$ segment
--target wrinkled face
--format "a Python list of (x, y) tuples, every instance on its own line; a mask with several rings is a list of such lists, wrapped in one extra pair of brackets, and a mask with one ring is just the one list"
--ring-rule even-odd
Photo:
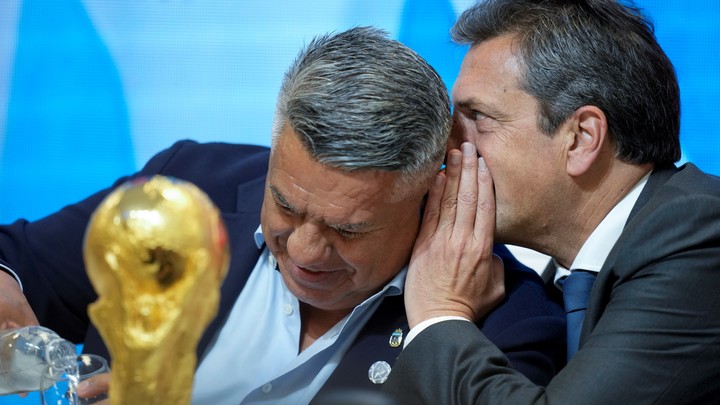
[(476, 44), (466, 54), (452, 92), (454, 106), (455, 122), (449, 146), (457, 149), (463, 141), (472, 142), (484, 158), (494, 181), (497, 209), (496, 241), (507, 243), (523, 243), (535, 233), (542, 233), (543, 224), (548, 215), (557, 179), (561, 176), (562, 156), (561, 137), (551, 137), (544, 134), (538, 128), (538, 101), (519, 87), (517, 78), (521, 77), (520, 63), (512, 51), (512, 39), (506, 35)]
[(300, 301), (323, 310), (346, 310), (351, 309), (379, 290), (402, 269), (408, 260), (419, 226), (423, 189), (400, 201), (389, 202), (398, 173), (371, 170), (349, 173), (323, 165), (313, 160), (288, 124), (273, 148), (269, 164), (269, 169), (262, 211), (262, 231), (268, 247), (277, 261), (284, 281), (290, 290)]

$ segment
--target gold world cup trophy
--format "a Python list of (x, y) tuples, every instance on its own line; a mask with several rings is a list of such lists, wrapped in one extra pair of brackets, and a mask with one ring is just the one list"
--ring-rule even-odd
[(190, 404), (196, 360), (195, 350), (200, 337), (217, 312), (219, 300), (219, 287), (227, 272), (229, 260), (227, 234), (218, 210), (203, 192), (191, 183), (160, 176), (127, 182), (107, 196), (92, 216), (85, 235), (84, 256), (88, 275), (99, 297), (89, 308), (89, 316), (99, 331), (112, 357), (110, 404)]

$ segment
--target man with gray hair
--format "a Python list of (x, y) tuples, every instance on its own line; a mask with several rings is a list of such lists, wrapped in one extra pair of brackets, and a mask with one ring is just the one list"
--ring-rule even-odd
[[(409, 267), (405, 296), (412, 335), (384, 387), (408, 403), (476, 404), (643, 404), (718, 403), (720, 392), (720, 180), (689, 163), (679, 167), (680, 94), (674, 68), (656, 40), (651, 23), (630, 2), (615, 0), (484, 0), (464, 12), (451, 32), (457, 41), (471, 44), (453, 89), (455, 123), (451, 145), (468, 151), (463, 171), (449, 173), (444, 187), (431, 190), (422, 227)], [(535, 249), (554, 258), (545, 275), (550, 287), (563, 296), (567, 318), (568, 365), (546, 386), (536, 385), (510, 368), (506, 356), (468, 321), (484, 316), (502, 297), (501, 269), (492, 265), (492, 243), (510, 243)]]
[[(92, 211), (112, 189), (129, 180), (158, 174), (190, 181), (206, 192), (222, 212), (231, 245), (231, 267), (222, 286), (219, 315), (209, 326), (199, 344), (193, 399), (196, 404), (281, 403), (308, 403), (319, 394), (360, 390), (377, 393), (398, 355), (408, 329), (402, 298), (407, 263), (419, 228), (424, 199), (442, 163), (451, 123), (448, 93), (435, 71), (413, 51), (374, 28), (355, 28), (342, 33), (316, 38), (302, 51), (285, 76), (278, 100), (270, 150), (258, 146), (180, 142), (152, 158), (140, 172), (120, 180), (112, 187), (32, 224), (22, 220), (0, 229), (0, 265), (22, 281), (24, 295), (8, 272), (0, 272), (0, 319), (6, 327), (40, 322), (75, 342), (85, 341), (85, 351), (108, 355), (96, 331), (89, 323), (84, 310), (96, 297), (86, 277), (81, 255), (82, 237)], [(477, 324), (512, 360), (514, 367), (537, 383), (545, 384), (563, 364), (564, 318), (559, 306), (545, 296), (540, 278), (499, 247), (497, 252), (505, 261), (508, 296), (499, 308)], [(107, 375), (77, 389), (83, 396), (106, 388)], [(452, 157), (446, 164), (457, 172), (460, 161)]]

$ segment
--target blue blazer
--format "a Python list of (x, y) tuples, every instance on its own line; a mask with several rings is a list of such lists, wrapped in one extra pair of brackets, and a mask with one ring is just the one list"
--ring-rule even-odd
[[(261, 253), (252, 237), (259, 224), (269, 152), (266, 147), (217, 143), (201, 144), (191, 141), (182, 141), (152, 158), (142, 170), (135, 174), (119, 180), (112, 186), (36, 222), (19, 221), (0, 228), (0, 261), (17, 272), (23, 281), (25, 293), (40, 322), (75, 342), (83, 342), (85, 352), (109, 355), (97, 331), (89, 321), (86, 309), (97, 297), (85, 273), (82, 255), (82, 244), (85, 230), (91, 214), (104, 197), (115, 187), (130, 179), (158, 174), (177, 178), (192, 182), (205, 191), (221, 211), (229, 235), (231, 254), (230, 270), (221, 288), (221, 297), (218, 315), (209, 325), (197, 347), (199, 359), (224, 323), (236, 299), (243, 288)], [(522, 265), (501, 245), (495, 249), (505, 262), (507, 296), (501, 305), (477, 325), (509, 358), (513, 367), (538, 384), (547, 384), (565, 363), (565, 321), (561, 305), (547, 297), (542, 281), (536, 273)], [(406, 335), (408, 328), (402, 296), (386, 298), (358, 336), (320, 393), (337, 389), (377, 390), (381, 387), (368, 380), (368, 369), (374, 361), (383, 360), (392, 365), (403, 347), (391, 348), (389, 341), (391, 334), (399, 327)]]

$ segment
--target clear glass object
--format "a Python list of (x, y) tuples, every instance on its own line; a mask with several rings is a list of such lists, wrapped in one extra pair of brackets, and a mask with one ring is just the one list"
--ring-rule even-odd
[(37, 325), (0, 331), (0, 395), (19, 393), (42, 390), (46, 388), (68, 371), (72, 371), (76, 366), (76, 348), (72, 343), (62, 338), (50, 329), (38, 326)]
[(77, 365), (74, 372), (66, 372), (60, 378), (49, 381), (49, 386), (40, 393), (41, 401), (41, 405), (86, 405), (93, 404), (108, 398), (107, 393), (90, 398), (81, 398), (77, 396), (76, 391), (77, 384), (87, 379), (100, 374), (109, 372), (110, 370), (106, 360), (100, 356), (92, 354), (83, 354), (77, 357)]

